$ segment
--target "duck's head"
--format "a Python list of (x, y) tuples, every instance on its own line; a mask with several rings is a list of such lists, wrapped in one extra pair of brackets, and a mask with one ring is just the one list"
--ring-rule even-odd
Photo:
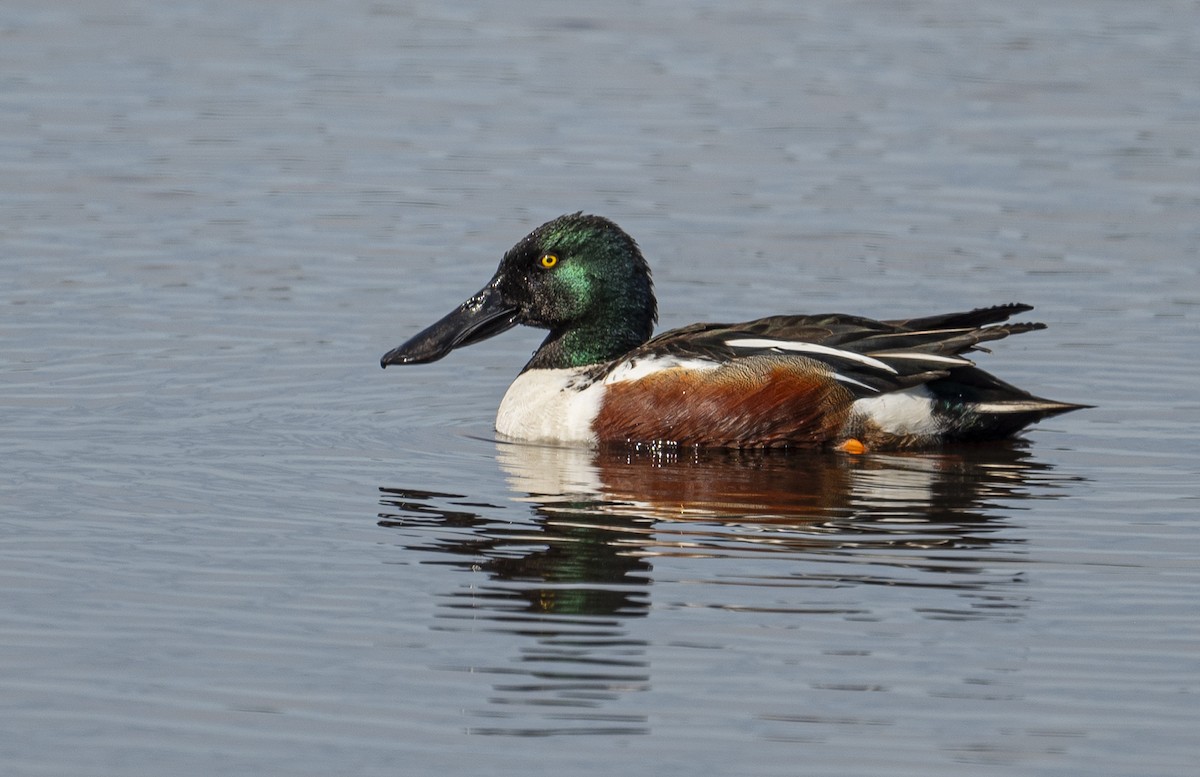
[(525, 369), (577, 367), (606, 362), (645, 342), (651, 336), (657, 313), (649, 269), (635, 241), (612, 221), (598, 216), (578, 213), (559, 217), (535, 229), (505, 254), (495, 275), (484, 288), (447, 315), (383, 357), (380, 366), (427, 363), (440, 359), (454, 349), (483, 341), (518, 324), (551, 330)]

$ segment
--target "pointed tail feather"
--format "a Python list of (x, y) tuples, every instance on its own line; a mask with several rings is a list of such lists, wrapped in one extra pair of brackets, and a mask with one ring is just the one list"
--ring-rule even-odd
[(997, 439), (1014, 435), (1026, 427), (1050, 417), (1091, 406), (1043, 399), (1031, 395), (1027, 397), (968, 403), (947, 414), (954, 417), (947, 437), (968, 440)]
[(1008, 303), (1006, 304), (975, 309), (970, 311), (944, 314), (901, 320), (889, 320), (884, 323), (912, 330), (974, 328), (1005, 321), (1014, 315), (1032, 310), (1034, 306), (1021, 303)]

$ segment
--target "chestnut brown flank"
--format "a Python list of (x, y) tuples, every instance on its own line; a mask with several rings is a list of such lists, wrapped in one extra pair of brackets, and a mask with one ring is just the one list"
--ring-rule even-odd
[(675, 368), (653, 373), (642, 379), (609, 385), (594, 425), (600, 443), (629, 442), (648, 443), (663, 442), (712, 447), (819, 447), (839, 438), (854, 397), (812, 359), (772, 356), (750, 356), (708, 371)]

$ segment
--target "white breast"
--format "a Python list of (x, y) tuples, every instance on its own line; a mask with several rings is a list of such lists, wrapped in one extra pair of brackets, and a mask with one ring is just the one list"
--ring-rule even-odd
[(518, 440), (585, 443), (596, 443), (592, 424), (600, 410), (603, 393), (608, 385), (641, 379), (655, 372), (677, 368), (696, 370), (717, 368), (715, 362), (702, 359), (683, 359), (666, 356), (646, 358), (619, 364), (599, 382), (591, 383), (584, 375), (588, 368), (548, 369), (530, 370), (519, 375), (506, 392), (497, 414), (496, 429), (501, 435)]
[(586, 380), (581, 369), (541, 369), (523, 372), (512, 383), (501, 402), (496, 419), (496, 430), (502, 435), (516, 440), (588, 443), (595, 442), (592, 423), (599, 411), (603, 386), (599, 382), (580, 387)]

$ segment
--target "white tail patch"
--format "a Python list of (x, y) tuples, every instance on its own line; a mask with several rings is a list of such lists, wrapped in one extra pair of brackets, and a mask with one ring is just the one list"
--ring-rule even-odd
[(918, 386), (912, 388), (857, 400), (852, 407), (853, 412), (860, 414), (884, 432), (900, 436), (919, 435), (939, 435), (943, 430), (943, 424), (933, 413), (932, 395), (926, 387)]
[(778, 340), (763, 338), (740, 338), (726, 341), (726, 345), (736, 348), (755, 348), (818, 354), (832, 356), (849, 361), (860, 363), (891, 374), (897, 374), (897, 370), (877, 359), (858, 353), (829, 347), (814, 343)]

